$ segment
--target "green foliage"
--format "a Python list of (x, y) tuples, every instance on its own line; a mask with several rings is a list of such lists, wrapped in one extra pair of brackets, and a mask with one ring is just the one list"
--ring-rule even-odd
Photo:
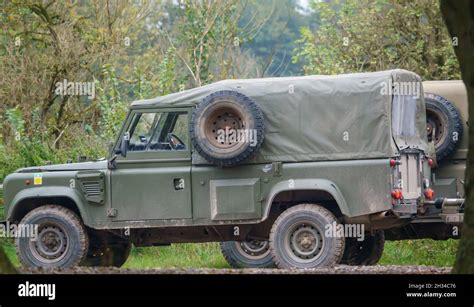
[(30, 166), (41, 165), (48, 163), (65, 163), (70, 159), (74, 161), (80, 156), (86, 156), (93, 159), (105, 157), (106, 153), (106, 148), (99, 138), (79, 132), (79, 134), (70, 136), (67, 142), (75, 145), (68, 148), (53, 149), (38, 139), (21, 139), (13, 143), (9, 146), (0, 145), (0, 182), (2, 182), (5, 176), (19, 168)]
[[(295, 41), (298, 39), (300, 28), (304, 27), (308, 29), (312, 29), (316, 28), (319, 22), (317, 14), (309, 11), (304, 11), (295, 0), (251, 0), (247, 4), (244, 14), (239, 22), (247, 38), (243, 44), (244, 49), (251, 50), (253, 54), (257, 57), (259, 66), (258, 76), (283, 76), (300, 74), (302, 67), (300, 63), (291, 63)], [(247, 30), (246, 27), (252, 20), (262, 21), (264, 23), (259, 27)]]
[(158, 69), (159, 76), (158, 77), (158, 88), (159, 94), (163, 95), (170, 94), (175, 87), (174, 85), (176, 80), (175, 81), (176, 76), (175, 72), (176, 62), (176, 49), (173, 47), (169, 47), (162, 62), (159, 64)]
[(451, 40), (447, 32), (439, 11), (439, 3), (427, 0), (416, 1), (402, 0), (346, 0), (348, 1), (314, 2), (314, 9), (320, 13), (321, 24), (316, 33), (306, 27), (301, 30), (301, 37), (297, 42), (299, 46), (295, 50), (294, 62), (302, 64), (306, 74), (333, 74), (366, 71), (374, 71), (395, 68), (403, 68), (416, 72), (425, 79), (452, 79), (459, 78), (459, 68), (453, 50)]
[(23, 133), (25, 122), (23, 118), (23, 114), (21, 110), (17, 107), (9, 109), (5, 112), (6, 118), (10, 125), (14, 130), (16, 132), (20, 134)]

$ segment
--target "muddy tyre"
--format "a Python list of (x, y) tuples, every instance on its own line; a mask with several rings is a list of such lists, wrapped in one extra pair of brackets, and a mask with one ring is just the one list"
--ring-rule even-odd
[(452, 155), (461, 141), (463, 133), (463, 125), (461, 116), (458, 110), (453, 104), (443, 97), (435, 94), (425, 93), (426, 114), (427, 122), (427, 130), (428, 140), (434, 142), (437, 161), (440, 162)]
[(16, 242), (17, 257), (24, 266), (36, 268), (38, 267), (47, 268), (66, 268), (76, 266), (85, 258), (88, 247), (88, 236), (86, 230), (78, 216), (72, 211), (66, 208), (54, 205), (47, 205), (35, 209), (30, 212), (21, 220), (21, 224), (26, 225), (38, 225), (37, 237), (35, 241), (28, 237), (17, 237)]
[(220, 247), (223, 255), (227, 262), (234, 268), (273, 268), (275, 267), (269, 247), (269, 241), (261, 241), (253, 240), (244, 242), (231, 241), (221, 242)]
[(264, 136), (264, 124), (263, 113), (253, 100), (243, 94), (233, 91), (218, 91), (208, 96), (197, 106), (192, 115), (190, 130), (192, 143), (197, 152), (209, 162), (220, 167), (229, 167), (237, 165), (250, 158), (254, 155), (263, 142)]
[(127, 260), (131, 252), (132, 244), (126, 240), (112, 234), (106, 232), (89, 229), (88, 231), (90, 239), (89, 247), (87, 255), (80, 265), (82, 266), (97, 267), (121, 267)]
[(349, 265), (363, 265), (367, 266), (374, 265), (379, 261), (383, 254), (385, 239), (383, 230), (379, 230), (374, 233), (374, 235), (366, 234), (363, 242), (359, 242), (356, 238), (346, 238), (346, 242), (344, 254), (341, 263)]
[(276, 267), (284, 269), (297, 268), (302, 269), (307, 268), (330, 267), (336, 265), (341, 261), (344, 249), (345, 241), (345, 237), (330, 236), (326, 236), (325, 231), (327, 225), (337, 225), (337, 220), (333, 213), (321, 206), (313, 204), (302, 204), (290, 208), (284, 211), (277, 219), (272, 227), (270, 235), (270, 247)]

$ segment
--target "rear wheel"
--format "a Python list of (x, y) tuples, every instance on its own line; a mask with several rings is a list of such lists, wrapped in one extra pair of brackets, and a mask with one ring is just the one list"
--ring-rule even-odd
[(107, 232), (89, 229), (90, 242), (89, 249), (86, 257), (81, 264), (82, 266), (101, 267), (121, 267), (126, 261), (131, 251), (132, 246), (130, 242), (112, 234)]
[(268, 241), (253, 240), (243, 241), (245, 242), (229, 241), (220, 243), (221, 250), (226, 261), (234, 268), (271, 268), (275, 267), (270, 251)]
[(342, 257), (344, 249), (345, 238), (336, 236), (325, 236), (325, 230), (328, 225), (338, 225), (337, 220), (333, 213), (321, 206), (313, 204), (302, 204), (290, 208), (284, 211), (276, 220), (272, 228), (270, 236), (270, 247), (274, 261), (277, 267), (286, 269), (291, 268), (312, 268), (333, 266), (339, 263)]
[(379, 261), (382, 256), (384, 248), (384, 244), (385, 240), (383, 230), (378, 230), (373, 235), (369, 234), (366, 235), (363, 241), (359, 241), (355, 238), (346, 238), (346, 244), (342, 262), (343, 264), (354, 265), (375, 265)]
[(78, 265), (85, 258), (88, 247), (88, 236), (84, 226), (77, 215), (72, 211), (66, 208), (54, 205), (47, 205), (35, 209), (28, 213), (21, 221), (21, 225), (37, 225), (37, 238), (19, 237), (16, 240), (16, 247), (18, 258), (23, 265), (30, 267), (57, 268), (66, 268)]

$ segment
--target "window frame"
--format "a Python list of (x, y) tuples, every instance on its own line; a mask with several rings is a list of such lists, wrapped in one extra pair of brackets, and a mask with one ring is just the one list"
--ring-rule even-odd
[(188, 136), (186, 143), (186, 150), (159, 150), (137, 151), (127, 151), (127, 157), (124, 157), (118, 154), (117, 162), (121, 161), (138, 162), (144, 160), (190, 160), (192, 155), (189, 126), (191, 121), (191, 107), (157, 108), (148, 108), (144, 107), (142, 108), (134, 108), (130, 110), (124, 123), (114, 147), (114, 151), (120, 149), (122, 138), (125, 133), (130, 131), (131, 126), (136, 115), (140, 113), (171, 113), (173, 112), (186, 113), (188, 128), (187, 130)]

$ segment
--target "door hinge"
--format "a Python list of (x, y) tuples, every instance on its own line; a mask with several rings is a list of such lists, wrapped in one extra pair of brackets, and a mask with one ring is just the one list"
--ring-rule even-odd
[(116, 208), (111, 208), (107, 209), (107, 216), (110, 217), (116, 217), (118, 213), (118, 209)]
[(282, 162), (272, 162), (273, 176), (276, 177), (280, 177), (282, 174)]

